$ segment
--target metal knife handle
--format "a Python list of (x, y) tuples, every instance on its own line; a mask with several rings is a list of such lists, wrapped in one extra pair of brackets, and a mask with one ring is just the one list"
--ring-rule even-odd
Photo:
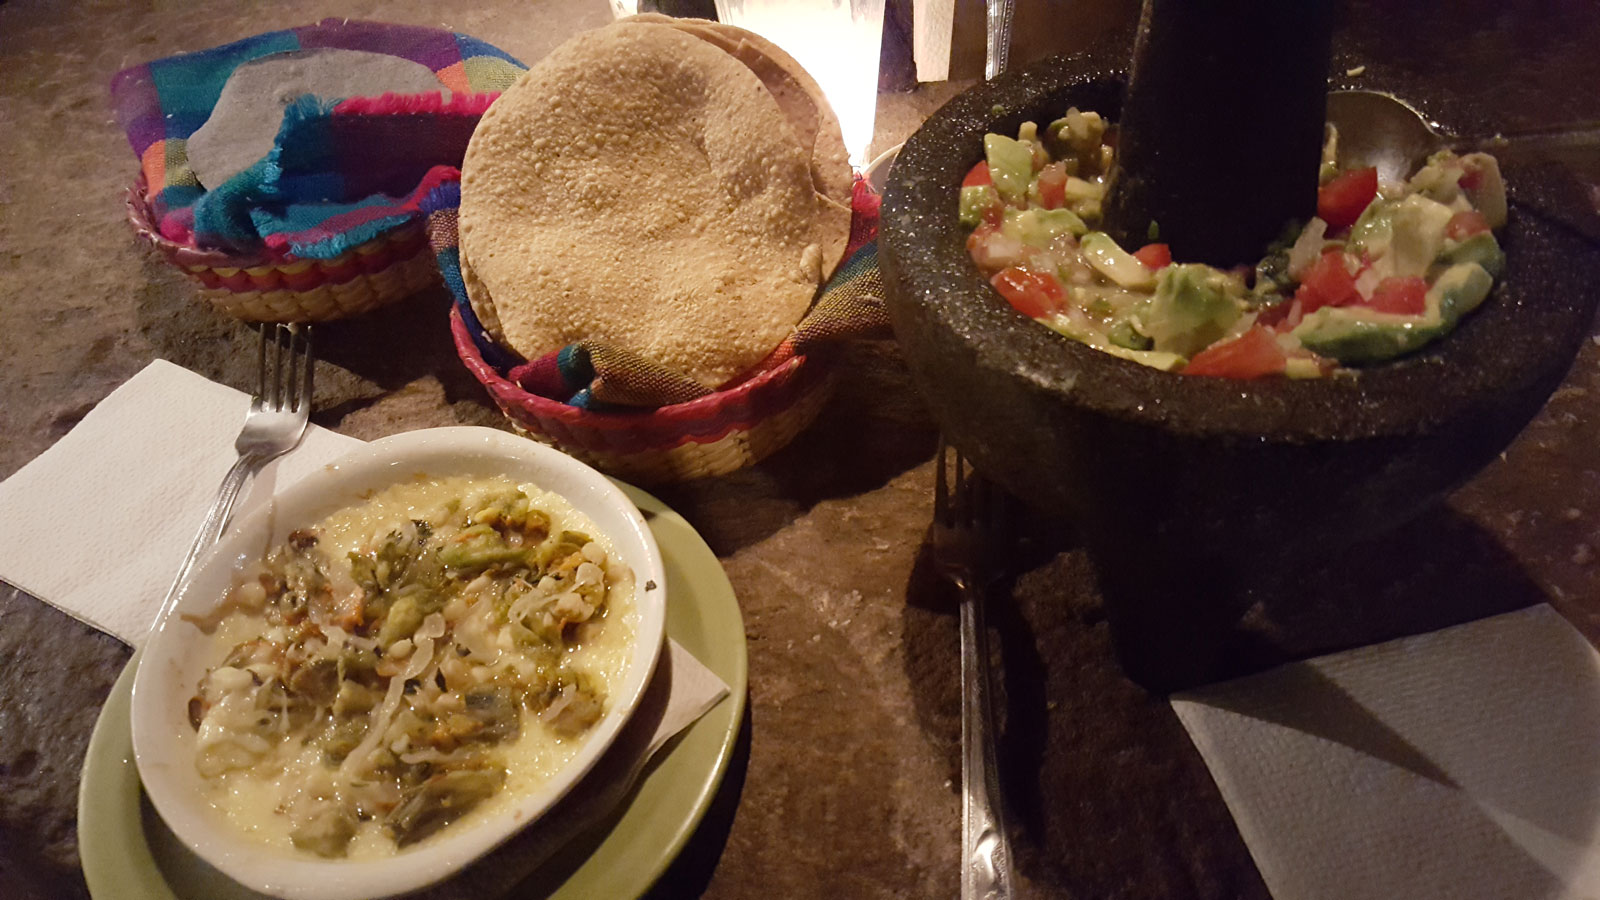
[(992, 80), (1005, 72), (1009, 64), (1009, 53), (1012, 41), (1012, 27), (1016, 0), (986, 0), (986, 59), (985, 76), (986, 80)]
[(961, 900), (1008, 900), (1012, 899), (1010, 850), (1002, 807), (995, 747), (989, 663), (990, 659), (983, 604), (983, 592), (969, 581), (962, 578), (960, 611), (962, 698), (963, 865)]
[(1575, 157), (1593, 161), (1600, 157), (1600, 123), (1589, 122), (1569, 124), (1539, 129), (1532, 129), (1451, 141), (1451, 147), (1459, 152), (1484, 151), (1495, 155), (1502, 160), (1509, 158), (1535, 160)]

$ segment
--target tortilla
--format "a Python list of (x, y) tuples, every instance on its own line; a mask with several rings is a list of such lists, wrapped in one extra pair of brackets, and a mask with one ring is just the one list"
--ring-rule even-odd
[(809, 158), (773, 96), (749, 68), (705, 41), (664, 25), (630, 22), (587, 32), (558, 47), (491, 106), (475, 132), (463, 162), (460, 243), (463, 264), (476, 276), (466, 281), (475, 310), (491, 312), (506, 345), (532, 359), (583, 338), (604, 341), (653, 359), (714, 388), (751, 368), (784, 338), (807, 309), (823, 274), (824, 208), (814, 189)]
[(465, 254), (459, 253), (459, 268), (469, 303), (481, 327), (497, 341), (505, 341), (495, 307), (481, 281), (477, 276)]
[(719, 47), (749, 68), (764, 84), (788, 120), (809, 159), (814, 188), (825, 202), (822, 210), (828, 234), (837, 237), (823, 246), (824, 275), (830, 275), (841, 261), (848, 242), (854, 178), (839, 123), (820, 86), (802, 66), (778, 46), (755, 32), (711, 20), (673, 17), (647, 12), (622, 21), (662, 24), (677, 28)]

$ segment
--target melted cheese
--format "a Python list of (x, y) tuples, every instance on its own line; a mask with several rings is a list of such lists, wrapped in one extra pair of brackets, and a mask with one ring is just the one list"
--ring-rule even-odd
[[(347, 554), (368, 545), (408, 519), (449, 519), (456, 507), (471, 509), (490, 496), (514, 488), (522, 490), (536, 508), (550, 515), (552, 534), (564, 529), (584, 532), (604, 549), (614, 583), (596, 627), (586, 627), (582, 641), (567, 650), (568, 666), (589, 676), (603, 693), (608, 710), (614, 689), (621, 684), (632, 657), (638, 618), (633, 574), (617, 561), (615, 544), (565, 499), (534, 486), (501, 476), (492, 478), (423, 478), (389, 487), (360, 504), (336, 512), (318, 524), (320, 552), (348, 567)], [(291, 822), (282, 811), (297, 791), (331, 789), (332, 768), (324, 764), (321, 749), (298, 741), (268, 742), (240, 727), (252, 708), (244, 694), (229, 692), (208, 713), (195, 737), (196, 762), (207, 777), (208, 801), (221, 819), (273, 849), (299, 856), (290, 839)], [(588, 733), (565, 739), (545, 728), (536, 715), (523, 710), (519, 739), (493, 748), (508, 770), (506, 782), (499, 792), (441, 831), (447, 834), (497, 814), (550, 781), (591, 737)], [(212, 637), (212, 668), (219, 666), (237, 644), (274, 632), (258, 613), (235, 609), (223, 617)], [(382, 858), (399, 852), (376, 818), (362, 822), (349, 846), (348, 859)], [(243, 689), (249, 682), (247, 672), (243, 682), (225, 679), (226, 685)]]

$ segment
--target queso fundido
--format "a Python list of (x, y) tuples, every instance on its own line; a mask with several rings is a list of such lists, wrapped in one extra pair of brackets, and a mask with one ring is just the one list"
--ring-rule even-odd
[(196, 731), (194, 764), (208, 785), (210, 803), (229, 821), (268, 845), (333, 857), (380, 857), (424, 839), (451, 823), (542, 784), (572, 758), (626, 670), (635, 630), (634, 577), (589, 521), (558, 496), (501, 478), (450, 477), (397, 484), (299, 531), (242, 571), (212, 623), (215, 658), (190, 701), (189, 718)]

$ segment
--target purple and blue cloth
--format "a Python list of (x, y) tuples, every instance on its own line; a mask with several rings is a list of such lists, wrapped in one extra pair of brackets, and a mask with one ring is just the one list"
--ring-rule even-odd
[[(481, 40), (440, 29), (328, 18), (317, 24), (262, 34), (208, 50), (165, 58), (124, 70), (112, 79), (111, 90), (117, 117), (140, 161), (146, 198), (163, 236), (178, 243), (272, 257), (331, 258), (370, 239), (421, 220), (420, 201), (430, 187), (423, 176), (436, 166), (458, 166), (476, 122), (495, 96), (513, 83), (526, 68), (516, 59)], [(356, 50), (394, 55), (427, 66), (451, 95), (447, 101), (440, 93), (370, 98), (300, 98), (287, 108), (274, 150), (252, 167), (209, 191), (200, 185), (187, 161), (186, 140), (208, 120), (229, 77), (238, 65), (276, 53), (322, 48)]]

